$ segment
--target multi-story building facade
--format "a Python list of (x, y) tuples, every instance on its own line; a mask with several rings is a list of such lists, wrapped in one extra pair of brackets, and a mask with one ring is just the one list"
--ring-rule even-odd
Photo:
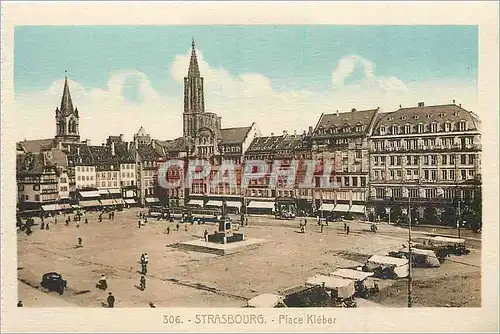
[[(315, 177), (314, 192), (314, 207), (323, 211), (332, 211), (342, 215), (349, 214), (364, 215), (368, 189), (369, 167), (369, 140), (379, 109), (357, 111), (353, 109), (349, 112), (326, 114), (322, 114), (314, 130), (312, 138), (312, 158), (322, 166), (331, 165), (332, 172), (323, 170), (321, 166), (322, 174), (328, 173), (328, 175), (319, 175)], [(321, 184), (323, 178), (325, 182), (327, 176), (333, 186), (325, 186)]]
[(393, 112), (379, 114), (371, 139), (370, 174), (370, 215), (373, 219), (386, 218), (391, 220), (406, 219), (411, 206), (411, 217), (419, 222), (451, 224), (455, 221), (459, 202), (462, 206), (461, 211), (463, 218), (472, 211), (475, 199), (480, 197), (480, 167), (481, 142), (480, 121), (477, 115), (464, 109), (453, 101), (454, 104), (430, 106), (425, 106), (422, 101), (417, 107), (401, 108)]

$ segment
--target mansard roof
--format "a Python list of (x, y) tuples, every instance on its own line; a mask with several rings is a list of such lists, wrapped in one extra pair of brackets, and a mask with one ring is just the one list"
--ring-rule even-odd
[(44, 151), (49, 150), (56, 146), (53, 137), (48, 139), (26, 140), (19, 142), (18, 141), (18, 145), (26, 152), (37, 153)]
[(233, 144), (242, 144), (246, 139), (248, 135), (248, 134), (252, 128), (252, 126), (248, 126), (246, 127), (242, 127), (224, 128), (220, 130), (222, 139), (220, 143), (218, 143), (222, 145)]
[(358, 134), (368, 134), (379, 109), (374, 109), (357, 111), (356, 109), (352, 109), (351, 112), (347, 112), (327, 114), (323, 114), (317, 124), (313, 134), (313, 137), (345, 135), (347, 131), (342, 131), (347, 128), (349, 133)]

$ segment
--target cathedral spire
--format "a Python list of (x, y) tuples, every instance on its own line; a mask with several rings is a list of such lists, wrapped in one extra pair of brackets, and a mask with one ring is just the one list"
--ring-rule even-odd
[(192, 40), (192, 47), (190, 63), (188, 73), (188, 77), (200, 77), (200, 75), (197, 58), (194, 38)]
[(60, 111), (63, 115), (68, 115), (74, 113), (74, 109), (72, 100), (69, 89), (68, 80), (67, 76), (65, 76), (65, 80), (62, 98), (61, 102)]

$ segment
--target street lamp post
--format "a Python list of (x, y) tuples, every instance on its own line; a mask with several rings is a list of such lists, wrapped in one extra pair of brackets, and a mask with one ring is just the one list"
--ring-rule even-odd
[(409, 224), (408, 231), (408, 252), (409, 256), (408, 287), (408, 308), (412, 308), (412, 253), (412, 249), (411, 228), (411, 220), (412, 222), (411, 213), (410, 195), (408, 193), (408, 220)]

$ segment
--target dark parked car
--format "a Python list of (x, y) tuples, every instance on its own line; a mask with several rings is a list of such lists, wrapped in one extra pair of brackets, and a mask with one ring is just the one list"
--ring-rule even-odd
[(46, 273), (42, 276), (42, 280), (40, 284), (41, 286), (50, 291), (55, 291), (62, 295), (64, 293), (64, 289), (67, 288), (67, 281), (63, 280), (62, 276), (58, 273), (54, 272), (48, 272), (50, 273)]

